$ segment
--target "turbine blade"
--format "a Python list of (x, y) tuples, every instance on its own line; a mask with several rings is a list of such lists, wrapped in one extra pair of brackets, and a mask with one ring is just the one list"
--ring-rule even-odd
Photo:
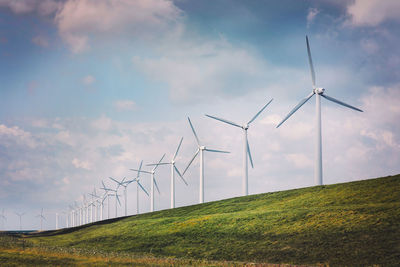
[(144, 187), (139, 183), (141, 182), (137, 182), (141, 189), (149, 196), (148, 192), (146, 191)]
[(140, 170), (135, 169), (131, 169), (129, 170), (135, 171), (139, 173), (144, 173), (151, 174), (151, 172)]
[(196, 133), (189, 117), (188, 116), (188, 120), (193, 133), (197, 142), (198, 146), (200, 146), (200, 142), (198, 137)]
[(174, 168), (176, 172), (177, 172), (179, 176), (186, 185), (188, 186), (188, 184), (179, 171), (175, 165), (174, 164)]
[(273, 100), (273, 97), (267, 104), (263, 106), (261, 110), (248, 122), (248, 124), (252, 123), (262, 112)]
[(314, 91), (305, 98), (300, 101), (289, 113), (276, 127), (277, 128), (282, 124), (292, 115), (304, 104), (315, 94)]
[(326, 98), (326, 99), (338, 104), (355, 110), (360, 112), (364, 112), (362, 110), (350, 105), (336, 99), (331, 97), (324, 94), (321, 94), (322, 97)]
[(136, 179), (139, 179), (139, 175), (142, 167), (143, 161), (142, 159), (139, 167), (139, 170), (138, 170)]
[(160, 191), (157, 183), (155, 177), (154, 180), (154, 184), (159, 194), (160, 194)]
[(183, 138), (182, 136), (176, 151), (174, 155), (173, 156), (172, 160), (176, 160), (175, 159), (181, 146), (183, 139)]
[(310, 48), (309, 43), (308, 36), (306, 36), (306, 41), (307, 47), (308, 57), (310, 68), (312, 80), (313, 89), (315, 89), (316, 88), (315, 83), (316, 83), (315, 80), (315, 73), (312, 60)]
[(206, 116), (213, 119), (229, 124), (237, 127), (242, 128), (242, 126), (238, 124), (228, 120), (224, 119), (209, 115), (205, 114), (205, 116)]
[(190, 161), (189, 163), (182, 174), (183, 175), (184, 175), (191, 164), (194, 160), (198, 154), (200, 150), (201, 149), (198, 149), (191, 160)]
[(121, 206), (121, 201), (120, 203), (119, 195), (116, 193), (115, 195), (120, 206)]
[(108, 178), (112, 180), (115, 182), (119, 185), (120, 185), (120, 182), (115, 179), (111, 177)]
[(161, 162), (165, 156), (165, 152), (159, 161), (155, 166), (153, 169), (154, 172), (157, 168), (159, 164), (160, 165)]
[(231, 152), (218, 150), (212, 149), (207, 149), (207, 148), (203, 150), (211, 152), (225, 153), (229, 153)]
[(163, 162), (165, 163), (160, 163), (150, 164), (146, 164), (146, 166), (150, 166), (163, 165), (167, 165), (172, 163), (169, 162)]
[(248, 140), (247, 141), (247, 152), (249, 156), (249, 158), (252, 168), (254, 168), (253, 162), (250, 150), (250, 148)]

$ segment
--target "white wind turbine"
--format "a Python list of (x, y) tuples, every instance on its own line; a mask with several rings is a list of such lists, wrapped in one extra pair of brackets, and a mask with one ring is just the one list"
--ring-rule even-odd
[(117, 184), (116, 189), (105, 188), (104, 183), (103, 184), (104, 188), (101, 188), (108, 191), (114, 192), (114, 194), (109, 194), (109, 196), (115, 196), (115, 218), (119, 217), (118, 216), (117, 213), (118, 215), (118, 202), (120, 206), (121, 204), (119, 199), (118, 190), (120, 186), (121, 185)]
[(94, 221), (97, 221), (98, 219), (98, 209), (101, 203), (100, 198), (101, 200), (101, 197), (97, 195), (96, 188), (94, 188), (93, 193), (88, 193), (92, 196), (93, 202), (93, 203), (97, 203), (98, 204), (94, 204), (95, 209), (94, 212)]
[(15, 212), (16, 215), (19, 216), (20, 230), (21, 232), (22, 228), (22, 216), (25, 215), (25, 212), (19, 213)]
[(243, 125), (224, 119), (209, 115), (205, 114), (206, 116), (219, 121), (241, 128), (243, 131), (243, 168), (242, 189), (242, 194), (245, 196), (249, 195), (248, 194), (248, 159), (249, 157), (252, 168), (254, 168), (253, 162), (248, 141), (248, 130), (250, 125), (261, 113), (272, 101), (274, 99), (271, 99), (267, 104), (263, 106), (261, 110), (249, 121)]
[(69, 214), (69, 218), (71, 227), (74, 227), (75, 226), (74, 221), (74, 215), (75, 211), (73, 206), (71, 205), (69, 205), (69, 210), (70, 210), (68, 214)]
[[(171, 161), (170, 162), (160, 163), (157, 164), (160, 165), (170, 165), (171, 167), (171, 189), (170, 206), (171, 208), (175, 208), (175, 171), (187, 186), (188, 184), (185, 180), (182, 175), (179, 171), (175, 165), (175, 160), (181, 146), (183, 139), (183, 137), (182, 137), (175, 153), (171, 159)], [(153, 166), (158, 165), (156, 164), (147, 164), (147, 166)]]
[(329, 96), (325, 94), (325, 88), (316, 87), (316, 82), (314, 69), (311, 54), (308, 38), (306, 35), (306, 42), (308, 55), (308, 59), (310, 67), (313, 88), (311, 93), (306, 97), (300, 101), (276, 127), (277, 128), (281, 125), (292, 115), (304, 104), (313, 96), (316, 95), (316, 141), (315, 146), (316, 155), (315, 170), (314, 174), (316, 185), (323, 185), (322, 168), (322, 145), (321, 122), (321, 105), (320, 96), (321, 96), (328, 100), (351, 109), (361, 112), (363, 112), (362, 110), (338, 100)]
[(112, 180), (118, 184), (118, 188), (120, 186), (124, 187), (124, 206), (125, 216), (127, 216), (127, 187), (130, 183), (134, 181), (135, 180), (125, 181), (126, 177), (124, 177), (121, 181), (117, 181), (117, 180), (111, 177), (108, 177)]
[(83, 208), (81, 205), (80, 207), (76, 201), (74, 201), (74, 224), (75, 226), (82, 225)]
[[(103, 187), (99, 189), (101, 189), (105, 191), (105, 195), (107, 196), (107, 210), (108, 208), (107, 215), (107, 219), (110, 219), (110, 198), (111, 194), (108, 192), (112, 191), (112, 190), (106, 187), (103, 181), (102, 180), (102, 185)], [(104, 199), (103, 200), (104, 202)]]
[(42, 231), (42, 226), (43, 220), (47, 220), (46, 219), (43, 214), (43, 209), (42, 207), (41, 212), (39, 215), (35, 216), (40, 218), (40, 224), (41, 226), (40, 231)]
[(4, 230), (4, 222), (8, 220), (7, 219), (5, 215), (4, 214), (4, 209), (3, 207), (2, 212), (0, 216), (0, 218), (2, 222), (1, 229)]
[(151, 203), (150, 212), (153, 212), (154, 210), (154, 185), (159, 193), (160, 195), (160, 191), (159, 188), (155, 179), (155, 171), (165, 156), (165, 154), (164, 154), (159, 161), (153, 168), (151, 171), (138, 170), (134, 169), (131, 169), (129, 170), (136, 171), (139, 173), (146, 173), (151, 175), (151, 188), (150, 193)]
[(149, 196), (148, 192), (145, 189), (140, 182), (140, 175), (143, 162), (142, 160), (139, 167), (139, 169), (137, 171), (137, 177), (132, 181), (136, 181), (137, 187), (137, 199), (136, 203), (137, 205), (136, 214), (139, 214), (139, 188), (143, 190), (146, 194), (148, 196)]
[(189, 117), (188, 116), (188, 120), (198, 146), (197, 150), (182, 174), (183, 175), (184, 175), (191, 164), (197, 156), (199, 153), (200, 155), (200, 174), (199, 195), (199, 203), (204, 203), (204, 151), (212, 152), (225, 153), (230, 153), (230, 152), (212, 149), (206, 148), (205, 146), (201, 145), (198, 137), (191, 122)]

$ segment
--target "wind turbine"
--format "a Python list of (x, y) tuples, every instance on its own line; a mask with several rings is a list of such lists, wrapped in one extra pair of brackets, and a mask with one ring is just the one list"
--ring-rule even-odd
[[(160, 163), (159, 162), (158, 165), (169, 165), (171, 166), (171, 191), (170, 206), (171, 208), (175, 208), (175, 171), (186, 185), (188, 185), (188, 184), (179, 171), (175, 165), (175, 160), (181, 146), (183, 139), (183, 137), (182, 137), (177, 148), (177, 149), (170, 162)], [(153, 166), (157, 165), (157, 164), (147, 164), (147, 166)]]
[(154, 185), (159, 193), (160, 195), (160, 191), (154, 176), (155, 176), (155, 171), (165, 156), (165, 154), (164, 154), (159, 161), (153, 168), (150, 172), (148, 171), (132, 169), (129, 170), (136, 171), (139, 173), (146, 173), (151, 175), (151, 189), (150, 193), (151, 199), (151, 204), (150, 211), (153, 212), (154, 210)]
[(43, 220), (46, 220), (43, 214), (43, 209), (42, 207), (41, 212), (39, 215), (35, 216), (40, 218), (40, 222), (41, 226), (40, 231), (42, 231), (42, 224)]
[[(109, 196), (115, 196), (115, 218), (117, 218), (117, 215), (118, 203), (121, 205), (119, 198), (118, 191), (120, 185), (118, 183), (116, 189), (112, 189), (108, 188), (105, 187), (104, 182), (103, 185), (104, 189), (103, 187), (102, 189), (109, 191), (114, 192), (114, 194), (109, 194)], [(111, 178), (110, 176), (109, 178)]]
[(199, 203), (204, 203), (204, 151), (212, 152), (225, 153), (230, 153), (230, 152), (206, 148), (204, 145), (201, 145), (198, 137), (196, 133), (189, 117), (188, 116), (188, 120), (198, 146), (197, 150), (182, 174), (183, 175), (184, 175), (191, 164), (197, 156), (199, 153), (200, 155), (200, 175), (199, 196)]
[[(103, 181), (102, 182), (102, 186), (104, 187), (100, 188), (100, 189), (104, 190), (107, 197), (107, 205), (108, 213), (107, 217), (108, 215), (107, 219), (110, 219), (110, 201), (109, 197), (112, 195), (108, 192), (113, 190), (110, 190), (112, 189), (106, 187)], [(104, 199), (103, 200), (104, 202)]]
[(148, 192), (145, 189), (141, 184), (140, 181), (140, 175), (143, 161), (141, 161), (139, 168), (137, 171), (137, 177), (133, 180), (136, 181), (137, 186), (136, 190), (137, 188), (137, 200), (136, 205), (137, 203), (137, 208), (136, 213), (139, 214), (139, 190), (140, 192), (139, 188), (143, 190), (147, 195), (148, 196), (149, 196)]
[(4, 222), (8, 220), (7, 219), (5, 215), (4, 214), (4, 209), (3, 207), (2, 212), (0, 216), (1, 221), (2, 219), (2, 225), (1, 229), (5, 230), (4, 229)]
[(98, 204), (94, 204), (95, 209), (94, 212), (94, 221), (97, 221), (98, 219), (98, 207), (100, 206), (99, 204), (102, 202), (98, 199), (101, 199), (101, 197), (97, 195), (96, 188), (94, 188), (93, 193), (88, 193), (92, 196), (92, 200), (94, 197), (93, 203), (96, 203)]
[(22, 216), (26, 214), (24, 213), (26, 212), (20, 213), (15, 212), (16, 215), (19, 216), (20, 228), (20, 232), (22, 229)]
[(103, 220), (103, 214), (104, 206), (104, 202), (106, 199), (107, 198), (108, 200), (108, 192), (106, 191), (101, 199), (101, 209), (100, 216), (100, 220)]
[(250, 125), (262, 112), (272, 101), (274, 99), (271, 99), (268, 103), (264, 105), (260, 111), (250, 120), (246, 123), (242, 125), (239, 124), (228, 120), (209, 115), (205, 114), (206, 116), (211, 118), (228, 124), (234, 126), (241, 128), (243, 131), (243, 138), (244, 136), (243, 143), (243, 172), (242, 185), (243, 195), (246, 196), (248, 195), (248, 157), (250, 160), (250, 162), (253, 169), (254, 167), (250, 150), (250, 147), (248, 141), (248, 130)]
[(281, 125), (292, 115), (304, 104), (313, 96), (316, 95), (316, 121), (315, 119), (316, 126), (316, 138), (315, 149), (316, 153), (315, 164), (315, 171), (314, 175), (316, 184), (321, 186), (323, 183), (322, 170), (322, 145), (321, 122), (321, 104), (320, 97), (323, 97), (328, 100), (351, 109), (361, 112), (363, 112), (362, 110), (338, 100), (325, 94), (325, 89), (320, 87), (316, 87), (316, 82), (314, 69), (311, 54), (308, 38), (306, 35), (306, 42), (311, 75), (312, 83), (313, 88), (311, 93), (299, 102), (288, 114), (276, 127), (277, 128)]
[(117, 181), (117, 180), (111, 177), (108, 177), (112, 180), (118, 184), (118, 188), (120, 186), (124, 187), (124, 202), (125, 216), (127, 216), (127, 187), (130, 183), (134, 181), (135, 180), (125, 181), (126, 177), (124, 177), (121, 181)]

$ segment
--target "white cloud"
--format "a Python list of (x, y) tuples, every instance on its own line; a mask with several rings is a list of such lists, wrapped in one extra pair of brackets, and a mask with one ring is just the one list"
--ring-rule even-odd
[(62, 6), (57, 13), (55, 20), (60, 34), (70, 47), (73, 52), (78, 53), (86, 50), (90, 46), (89, 42), (91, 38), (106, 38), (120, 34), (127, 34), (134, 37), (139, 36), (143, 37), (154, 34), (159, 34), (168, 29), (171, 23), (173, 24), (181, 17), (181, 12), (170, 0), (140, 0), (136, 1), (122, 0), (116, 0), (112, 1), (106, 0), (68, 0)]
[(264, 81), (267, 70), (266, 64), (248, 49), (244, 48), (238, 48), (233, 46), (225, 40), (221, 39), (216, 41), (205, 40), (205, 41), (188, 42), (183, 40), (171, 44), (167, 47), (160, 48), (164, 55), (159, 58), (144, 58), (134, 57), (133, 62), (137, 69), (143, 71), (153, 80), (163, 82), (168, 85), (171, 99), (178, 102), (209, 99), (216, 96), (229, 96), (246, 93), (263, 84), (259, 81)]
[(103, 115), (101, 117), (93, 121), (91, 124), (92, 127), (98, 130), (107, 131), (105, 130), (110, 130), (112, 125), (112, 120), (110, 118)]
[(316, 8), (309, 8), (307, 16), (307, 27), (309, 27), (316, 17), (320, 11)]
[(347, 7), (347, 12), (350, 16), (349, 24), (356, 26), (376, 26), (385, 21), (390, 20), (395, 20), (400, 21), (400, 1), (396, 0), (387, 0), (383, 1), (379, 0), (355, 0), (352, 4)]
[(80, 161), (79, 159), (75, 158), (74, 158), (71, 163), (76, 167), (74, 168), (80, 168), (82, 169), (89, 170), (91, 169), (90, 164), (88, 161)]
[(297, 153), (299, 154), (293, 153), (295, 154), (287, 154), (286, 157), (287, 160), (292, 163), (298, 168), (309, 168), (313, 166), (313, 161), (305, 155)]
[(134, 101), (130, 100), (121, 100), (114, 102), (114, 107), (119, 111), (132, 111), (136, 109), (137, 107), (136, 103)]
[(45, 16), (49, 15), (53, 13), (58, 9), (60, 2), (52, 0), (0, 0), (0, 6), (4, 6), (10, 8), (14, 13), (19, 14), (24, 14), (33, 12), (37, 12), (39, 15), (43, 15)]
[(35, 36), (32, 40), (32, 42), (38, 46), (44, 47), (48, 47), (49, 45), (47, 38), (43, 36)]
[(82, 81), (85, 85), (89, 85), (93, 84), (96, 80), (92, 75), (89, 75), (85, 76), (82, 80)]
[(37, 143), (32, 136), (30, 132), (25, 131), (21, 129), (17, 126), (9, 127), (3, 124), (0, 124), (0, 145), (11, 146), (15, 143), (25, 145), (31, 148), (35, 148), (37, 145)]

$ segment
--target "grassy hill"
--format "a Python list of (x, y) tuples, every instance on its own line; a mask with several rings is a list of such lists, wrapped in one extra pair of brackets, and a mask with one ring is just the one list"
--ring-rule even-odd
[(346, 265), (350, 266), (379, 264), (392, 266), (400, 264), (400, 175), (347, 183), (247, 196), (134, 216), (92, 224), (87, 226), (28, 235), (24, 237), (35, 245), (89, 250), (104, 253), (114, 252), (135, 255), (152, 255), (160, 257), (171, 257), (199, 259), (278, 263), (307, 264)]

